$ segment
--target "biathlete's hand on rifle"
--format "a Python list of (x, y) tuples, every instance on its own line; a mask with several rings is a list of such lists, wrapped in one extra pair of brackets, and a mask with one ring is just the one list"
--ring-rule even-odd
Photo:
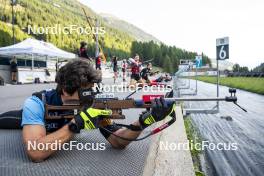
[[(90, 130), (95, 129), (97, 129), (99, 126), (100, 121), (103, 120), (103, 117), (111, 116), (112, 112), (111, 110), (106, 110), (96, 109), (91, 107), (89, 108), (83, 108), (83, 110), (79, 112), (79, 114), (74, 117), (75, 123), (75, 127), (72, 128), (77, 128), (76, 130), (77, 133), (82, 129)], [(72, 131), (76, 132), (74, 130), (70, 130)]]
[(139, 120), (140, 124), (143, 129), (153, 124), (154, 123), (162, 120), (169, 116), (175, 116), (175, 103), (174, 103), (171, 105), (170, 106), (168, 105), (163, 97), (162, 97), (158, 99), (157, 98), (152, 101), (152, 107), (151, 111), (144, 112), (139, 118)]

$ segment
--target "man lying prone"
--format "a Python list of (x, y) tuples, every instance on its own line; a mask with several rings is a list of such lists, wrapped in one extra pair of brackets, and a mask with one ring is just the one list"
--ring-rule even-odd
[[(143, 112), (139, 117), (132, 125), (137, 127), (141, 130), (134, 131), (126, 128), (121, 128), (114, 123), (113, 121), (106, 118), (101, 118), (111, 114), (110, 110), (102, 110), (93, 108), (92, 106), (84, 108), (72, 119), (67, 119), (49, 120), (45, 119), (45, 104), (57, 106), (62, 106), (67, 102), (73, 100), (79, 100), (79, 90), (84, 88), (87, 89), (91, 88), (95, 85), (93, 84), (101, 81), (101, 76), (100, 72), (97, 72), (90, 63), (80, 60), (74, 60), (61, 67), (56, 76), (57, 87), (53, 90), (47, 90), (35, 93), (25, 101), (22, 112), (22, 119), (21, 123), (23, 136), (23, 143), (27, 146), (28, 142), (33, 142), (46, 144), (61, 141), (61, 144), (65, 143), (71, 140), (75, 134), (79, 133), (82, 130), (90, 130), (99, 129), (101, 133), (114, 148), (121, 149), (125, 148), (130, 142), (117, 137), (108, 132), (110, 131), (121, 137), (132, 139), (136, 139), (145, 128), (158, 121), (162, 120), (174, 111), (172, 107), (164, 106), (164, 99), (155, 99), (155, 105), (149, 112)], [(57, 151), (50, 148), (43, 150), (32, 150), (27, 148), (26, 151), (29, 157), (35, 162), (40, 162), (46, 159)], [(1, 124), (3, 125), (3, 118), (0, 117)], [(103, 129), (102, 124), (104, 124)]]

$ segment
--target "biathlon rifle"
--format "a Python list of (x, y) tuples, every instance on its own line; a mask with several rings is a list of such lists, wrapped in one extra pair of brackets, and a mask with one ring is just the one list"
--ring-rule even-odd
[[(142, 99), (134, 99), (130, 98), (136, 91), (133, 92), (124, 99), (121, 100), (117, 98), (111, 97), (94, 97), (99, 93), (93, 91), (90, 89), (83, 89), (79, 91), (80, 100), (77, 103), (76, 101), (68, 102), (68, 105), (59, 106), (55, 106), (45, 105), (46, 111), (45, 118), (48, 119), (74, 118), (74, 115), (77, 115), (80, 110), (85, 106), (91, 107), (99, 109), (112, 109), (112, 114), (107, 118), (116, 119), (123, 119), (126, 117), (122, 114), (122, 110), (127, 109), (135, 108), (139, 108), (146, 109), (148, 112), (152, 106), (151, 103), (152, 99), (158, 98), (164, 95), (143, 95)], [(223, 98), (215, 97), (217, 98), (168, 98), (173, 96), (173, 91), (167, 93), (165, 96), (165, 100), (168, 105), (171, 105), (176, 102), (191, 101), (221, 101), (232, 102), (238, 106), (246, 112), (246, 110), (241, 107), (237, 104), (236, 89), (228, 89), (231, 95)], [(128, 141), (139, 141), (147, 138), (148, 137), (160, 132), (168, 127), (173, 124), (176, 120), (175, 114), (171, 114), (171, 120), (170, 120), (160, 126), (155, 128), (150, 131), (144, 136), (140, 138), (134, 139), (126, 138), (118, 135), (109, 130), (102, 126), (103, 129), (118, 138)], [(119, 124), (116, 123), (116, 125), (127, 128), (134, 131), (142, 130), (141, 128), (133, 125)], [(61, 111), (66, 113), (58, 115), (57, 113), (51, 113), (55, 111), (56, 112)]]
[[(122, 112), (125, 109), (129, 109), (138, 108), (150, 110), (151, 106), (151, 101), (156, 98), (164, 97), (167, 104), (171, 105), (176, 102), (195, 101), (221, 101), (232, 102), (244, 111), (246, 112), (246, 110), (237, 104), (236, 89), (229, 89), (230, 96), (223, 97), (201, 98), (170, 98), (173, 93), (172, 91), (168, 93), (164, 96), (165, 95), (143, 95), (141, 99), (136, 99), (130, 98), (136, 91), (131, 93), (130, 95), (123, 99), (120, 99), (111, 95), (99, 93), (94, 91), (90, 89), (81, 89), (79, 92), (80, 101), (68, 101), (64, 106), (59, 106), (45, 105), (45, 119), (52, 119), (73, 118), (84, 106), (89, 107), (100, 109), (111, 109), (113, 114), (108, 117), (111, 119), (124, 119), (125, 117)], [(66, 113), (51, 113), (56, 111), (56, 112), (60, 111), (62, 112), (66, 111)]]

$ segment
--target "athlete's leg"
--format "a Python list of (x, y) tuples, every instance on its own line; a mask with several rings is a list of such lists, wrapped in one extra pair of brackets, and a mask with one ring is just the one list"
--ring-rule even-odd
[(0, 129), (19, 129), (23, 128), (21, 126), (22, 114), (22, 110), (17, 110), (15, 111), (10, 111), (0, 114)]

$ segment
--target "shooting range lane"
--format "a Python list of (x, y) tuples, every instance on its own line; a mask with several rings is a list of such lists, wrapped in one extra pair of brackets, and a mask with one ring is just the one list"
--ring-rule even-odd
[[(209, 175), (263, 175), (264, 171), (264, 135), (263, 131), (264, 127), (264, 120), (263, 116), (264, 112), (264, 96), (237, 89), (238, 104), (247, 109), (248, 113), (245, 113), (232, 103), (220, 102), (220, 113), (215, 115), (195, 114), (192, 115), (192, 119), (198, 128), (201, 135), (205, 141), (207, 140), (214, 143), (237, 143), (238, 149), (234, 151), (222, 150), (223, 151), (215, 150), (205, 150), (207, 164), (209, 165), (207, 171)], [(206, 83), (198, 81), (198, 96), (206, 96), (211, 97), (212, 95), (216, 95), (216, 85)], [(202, 102), (200, 103), (192, 102), (190, 107), (197, 108), (212, 108), (216, 104), (212, 102)], [(228, 88), (224, 86), (220, 86), (220, 97), (223, 96), (228, 95)], [(195, 81), (191, 81), (191, 88), (195, 87)]]
[[(98, 130), (88, 132), (84, 131), (79, 135), (76, 136), (73, 140), (84, 144), (87, 143), (105, 143), (106, 150), (90, 151), (92, 150), (84, 150), (60, 151), (44, 162), (40, 163), (33, 163), (30, 161), (25, 153), (21, 137), (21, 130), (0, 130), (0, 154), (1, 158), (0, 169), (0, 175), (27, 175), (61, 175), (59, 176), (68, 175), (129, 175), (133, 176), (138, 175), (142, 175), (147, 157), (149, 154), (149, 149), (152, 144), (152, 138), (148, 138), (142, 141), (136, 142), (132, 142), (125, 150), (119, 150), (113, 149), (99, 132)], [(25, 98), (29, 96), (34, 92), (49, 88), (55, 88), (55, 84), (39, 84), (37, 85), (24, 85), (6, 86), (0, 87), (0, 100), (5, 103), (0, 103), (0, 112), (21, 108)], [(129, 110), (124, 110), (124, 114), (128, 117), (126, 120), (118, 121), (122, 123), (128, 124), (138, 119), (138, 116), (142, 109), (131, 109)], [(185, 162), (177, 167), (178, 168), (182, 169), (181, 173), (194, 173), (187, 168), (193, 169), (189, 152), (185, 152), (188, 157), (188, 161), (184, 158)], [(122, 98), (128, 95), (127, 93), (117, 93), (116, 96)], [(135, 98), (141, 98), (142, 93), (138, 93), (133, 96)], [(105, 85), (112, 81), (110, 80), (104, 80)], [(162, 154), (159, 159), (162, 164)], [(189, 167), (185, 167), (185, 163), (189, 164)], [(166, 162), (172, 162), (167, 160), (166, 160)], [(185, 169), (180, 168), (180, 167), (184, 167)]]
[[(0, 154), (1, 158), (0, 169), (0, 175), (17, 175), (18, 173), (21, 175), (68, 175), (116, 175), (118, 172), (118, 175), (142, 175), (145, 158), (147, 155), (151, 138), (141, 141), (132, 143), (126, 150), (117, 150), (113, 149), (99, 132), (97, 129), (91, 132), (83, 132), (72, 140), (84, 143), (105, 143), (106, 150), (102, 151), (89, 151), (83, 150), (61, 151), (57, 153), (44, 162), (39, 164), (33, 163), (29, 160), (24, 151), (24, 148), (22, 144), (21, 134), (21, 130), (0, 130)], [(53, 88), (56, 86), (53, 84), (48, 85), (34, 85), (8, 86), (0, 87), (1, 95), (1, 100), (6, 103), (1, 103), (0, 112), (4, 112), (8, 110), (12, 110), (14, 108), (21, 108), (26, 97), (32, 94), (32, 92), (41, 90), (44, 88)], [(125, 120), (122, 120), (122, 123), (128, 123), (133, 121), (138, 118), (139, 110), (127, 110), (123, 113), (129, 117)], [(122, 96), (122, 93), (117, 94)]]

